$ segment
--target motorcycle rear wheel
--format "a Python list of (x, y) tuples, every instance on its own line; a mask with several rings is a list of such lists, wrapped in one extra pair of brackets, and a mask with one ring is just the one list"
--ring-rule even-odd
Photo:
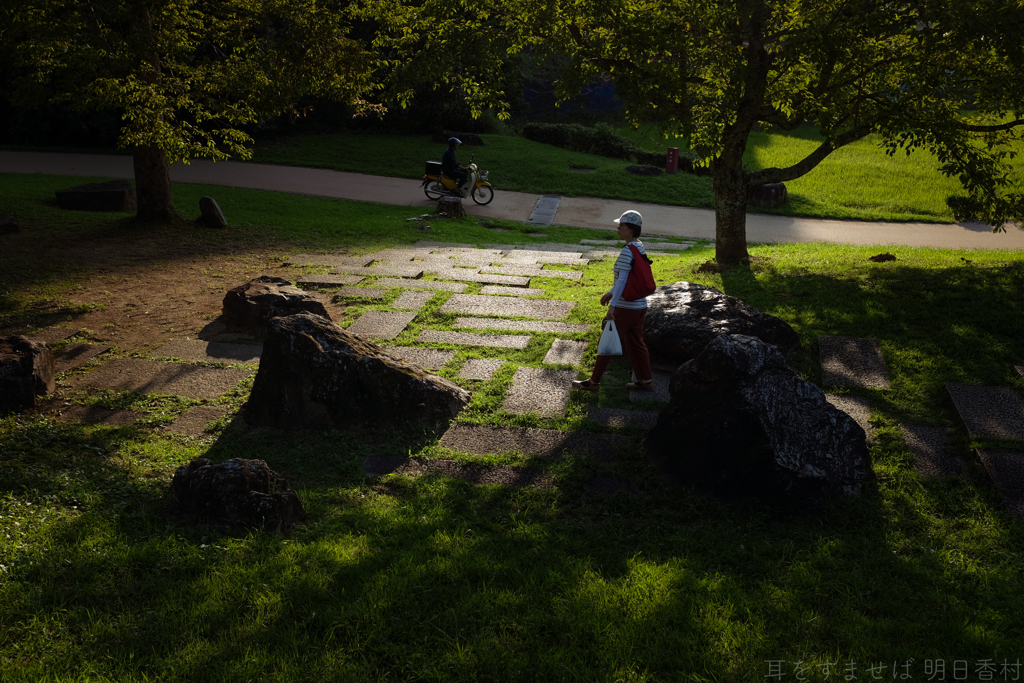
[(430, 180), (424, 187), (424, 192), (427, 198), (432, 200), (436, 200), (448, 193), (447, 188), (442, 184), (440, 180)]
[(488, 184), (483, 184), (473, 189), (472, 197), (473, 201), (479, 205), (487, 205), (493, 200), (494, 196), (493, 188)]

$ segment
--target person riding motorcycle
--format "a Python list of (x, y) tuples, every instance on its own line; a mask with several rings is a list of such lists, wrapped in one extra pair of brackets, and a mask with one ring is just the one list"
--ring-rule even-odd
[(456, 152), (458, 145), (462, 144), (460, 140), (452, 136), (448, 141), (448, 148), (444, 153), (442, 159), (442, 171), (444, 175), (457, 181), (458, 185), (458, 191), (464, 195), (463, 185), (468, 177), (468, 169), (458, 163), (456, 156)]

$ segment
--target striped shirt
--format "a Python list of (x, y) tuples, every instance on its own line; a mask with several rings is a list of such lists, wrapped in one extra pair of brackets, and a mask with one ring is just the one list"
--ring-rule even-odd
[(609, 292), (612, 296), (610, 305), (618, 308), (632, 310), (641, 310), (648, 307), (646, 297), (633, 301), (628, 301), (620, 299), (633, 264), (633, 254), (629, 248), (629, 244), (636, 246), (641, 254), (647, 255), (643, 243), (637, 240), (628, 243), (623, 248), (614, 265), (614, 281), (613, 288)]

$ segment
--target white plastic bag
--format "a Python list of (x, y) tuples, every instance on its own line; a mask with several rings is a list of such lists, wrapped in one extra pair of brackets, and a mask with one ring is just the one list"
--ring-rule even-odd
[(615, 324), (613, 320), (608, 320), (605, 324), (602, 334), (599, 341), (598, 352), (599, 355), (622, 355), (622, 348), (620, 339)]

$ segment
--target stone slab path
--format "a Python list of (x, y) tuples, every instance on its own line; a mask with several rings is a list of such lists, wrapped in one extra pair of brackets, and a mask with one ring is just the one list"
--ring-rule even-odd
[(825, 394), (826, 399), (835, 407), (849, 415), (865, 432), (867, 439), (873, 439), (874, 435), (874, 429), (870, 422), (870, 400), (862, 396), (847, 395)]
[(961, 418), (972, 437), (1014, 440), (1024, 440), (1024, 401), (1016, 391), (1010, 388), (946, 383), (946, 387)]
[(366, 287), (356, 287), (346, 286), (339, 289), (335, 294), (336, 298), (378, 299), (384, 298), (387, 293), (386, 289)]
[(619, 435), (526, 428), (513, 428), (455, 424), (441, 438), (440, 445), (452, 450), (477, 455), (519, 453), (525, 456), (556, 457), (574, 451), (588, 454), (599, 459), (612, 459), (617, 450), (630, 442), (629, 438)]
[(301, 287), (305, 286), (316, 287), (335, 287), (359, 284), (365, 277), (353, 275), (308, 274), (301, 276), (295, 281), (297, 286)]
[(173, 340), (150, 353), (154, 357), (177, 358), (187, 360), (211, 362), (255, 364), (259, 362), (262, 352), (262, 345), (254, 345), (236, 344), (221, 342), (209, 342), (201, 340)]
[(583, 274), (579, 271), (571, 271), (547, 269), (538, 267), (533, 267), (525, 265), (501, 265), (481, 268), (481, 273), (488, 273), (517, 276), (558, 278), (572, 280), (581, 280)]
[(140, 413), (128, 410), (109, 409), (97, 406), (73, 405), (71, 406), (62, 406), (56, 415), (57, 420), (68, 422), (76, 422), (91, 425), (96, 425), (115, 428), (132, 424), (142, 416)]
[(495, 285), (487, 285), (481, 288), (480, 293), (484, 295), (505, 295), (522, 297), (541, 296), (545, 293), (545, 289), (514, 287)]
[(187, 436), (201, 436), (212, 421), (221, 419), (227, 412), (227, 408), (216, 406), (192, 406), (182, 415), (165, 428), (167, 432)]
[(827, 387), (843, 387), (877, 389), (890, 389), (890, 383), (878, 341), (874, 339), (822, 335), (818, 338), (823, 377), (823, 385)]
[(127, 359), (119, 358), (110, 361), (75, 379), (72, 383), (79, 388), (110, 389), (151, 394), (155, 393), (179, 395), (189, 398), (217, 398), (236, 386), (241, 381), (251, 375), (253, 371), (242, 369), (208, 367), (138, 359)]
[(476, 329), (491, 329), (508, 331), (541, 332), (561, 334), (573, 334), (587, 332), (592, 325), (571, 323), (549, 322), (519, 321), (485, 318), (460, 318), (456, 319), (455, 326)]
[(395, 473), (413, 476), (431, 475), (463, 480), (476, 485), (500, 485), (514, 487), (533, 486), (539, 488), (547, 488), (551, 486), (554, 477), (549, 473), (535, 468), (517, 467), (502, 465), (464, 464), (453, 460), (435, 459), (414, 459), (408, 460), (394, 471)]
[(95, 344), (81, 343), (77, 344), (70, 344), (58, 351), (54, 352), (55, 368), (55, 373), (59, 374), (80, 367), (92, 359), (110, 350), (112, 346)]
[(385, 349), (392, 355), (406, 361), (428, 369), (439, 370), (449, 363), (456, 354), (455, 350), (424, 349), (426, 348), (386, 346)]
[(667, 403), (672, 399), (669, 390), (670, 381), (673, 373), (669, 371), (654, 369), (652, 373), (653, 375), (654, 391), (641, 391), (637, 390), (631, 391), (629, 397), (632, 402), (647, 402), (658, 401)]
[(464, 294), (454, 294), (440, 309), (440, 313), (457, 313), (482, 316), (496, 316), (519, 317), (547, 320), (558, 320), (565, 317), (576, 306), (575, 302), (544, 300), (527, 300), (504, 297)]
[(613, 427), (634, 427), (646, 429), (652, 429), (657, 423), (659, 412), (655, 411), (646, 411), (610, 408), (590, 408), (587, 413), (587, 419), (601, 425)]
[(518, 414), (535, 413), (542, 417), (558, 417), (562, 416), (568, 403), (572, 381), (578, 373), (574, 370), (542, 369), (519, 367), (514, 375), (513, 383), (504, 400), (503, 407), (508, 413)]
[(434, 292), (409, 290), (402, 292), (396, 300), (392, 304), (390, 308), (408, 310), (420, 310), (435, 296)]
[(388, 340), (396, 338), (416, 316), (415, 312), (406, 313), (402, 312), (366, 311), (346, 331), (365, 337)]
[(1009, 510), (1017, 519), (1024, 520), (1024, 452), (997, 450), (990, 450), (976, 449), (977, 456), (996, 487), (1003, 495), (1005, 504)]
[(420, 278), (423, 274), (423, 268), (416, 266), (402, 266), (391, 265), (387, 266), (374, 266), (368, 267), (346, 266), (340, 266), (331, 271), (331, 275), (344, 274), (364, 276), (381, 276), (411, 278)]
[(344, 265), (349, 266), (364, 267), (368, 265), (373, 261), (372, 257), (363, 257), (343, 256), (332, 254), (315, 254), (303, 253), (289, 256), (285, 258), (284, 265), (291, 266), (312, 266), (331, 267)]
[(420, 342), (456, 344), (470, 346), (477, 346), (522, 349), (527, 347), (531, 338), (527, 336), (457, 332), (433, 330), (424, 330), (416, 340)]
[(480, 380), (490, 380), (494, 374), (506, 361), (503, 359), (474, 359), (466, 360), (458, 376), (463, 379)]
[(543, 364), (580, 366), (583, 356), (588, 346), (588, 342), (567, 340), (563, 339), (556, 339), (543, 360)]
[(469, 285), (462, 283), (418, 280), (410, 279), (388, 278), (381, 278), (374, 283), (376, 286), (390, 288), (402, 288), (440, 291), (461, 292)]
[(941, 477), (958, 476), (963, 474), (964, 469), (961, 460), (949, 450), (949, 436), (946, 428), (933, 426), (907, 424), (902, 427), (905, 442), (915, 457), (914, 462), (914, 467), (922, 476), (931, 477)]

